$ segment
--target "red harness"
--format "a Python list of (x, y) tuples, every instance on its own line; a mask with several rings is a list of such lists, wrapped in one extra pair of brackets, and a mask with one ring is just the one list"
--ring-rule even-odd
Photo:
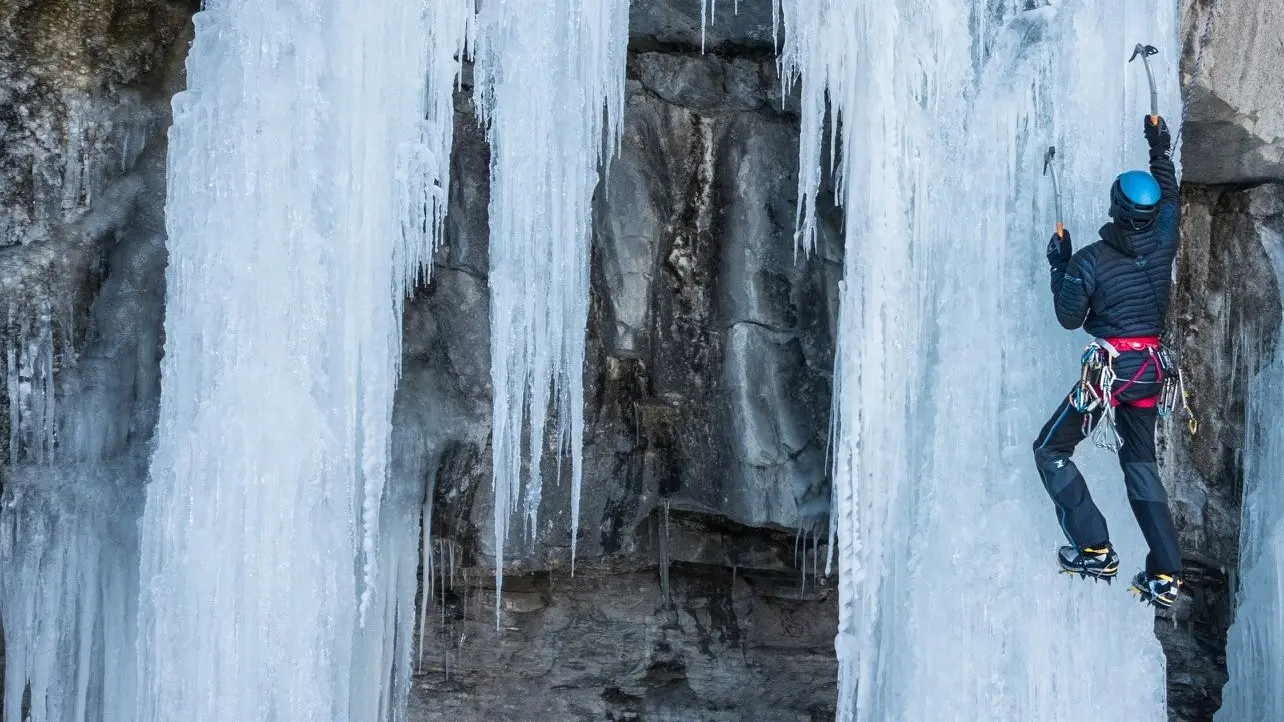
[[(1163, 377), (1162, 365), (1158, 363), (1155, 353), (1160, 348), (1160, 341), (1158, 337), (1144, 337), (1122, 338), (1104, 338), (1117, 352), (1148, 351), (1148, 357), (1143, 363), (1134, 376), (1116, 390), (1112, 392), (1110, 402), (1112, 406), (1117, 406), (1121, 403), (1118, 399), (1120, 394), (1139, 379), (1153, 363), (1157, 376), (1154, 383), (1162, 385)], [(1122, 403), (1128, 406), (1139, 408), (1153, 408), (1157, 406), (1160, 400), (1160, 395), (1157, 391), (1154, 396), (1146, 398)]]
[(1116, 337), (1103, 339), (1119, 352), (1130, 351), (1157, 350), (1160, 345), (1160, 339), (1157, 337)]

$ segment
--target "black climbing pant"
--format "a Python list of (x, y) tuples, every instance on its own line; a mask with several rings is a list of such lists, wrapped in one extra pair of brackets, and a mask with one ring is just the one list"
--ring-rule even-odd
[[(1154, 396), (1158, 390), (1157, 377), (1146, 371), (1135, 383), (1119, 395), (1120, 404), (1115, 408), (1116, 427), (1122, 442), (1118, 455), (1132, 510), (1150, 549), (1146, 562), (1147, 572), (1177, 574), (1182, 568), (1176, 532), (1168, 504), (1168, 497), (1158, 474), (1155, 445), (1156, 408), (1129, 405)], [(1085, 416), (1072, 407), (1067, 396), (1059, 405), (1034, 442), (1035, 462), (1046, 489), (1053, 501), (1058, 518), (1069, 542), (1079, 548), (1097, 546), (1110, 540), (1106, 521), (1093, 501), (1083, 477), (1070, 457), (1078, 444), (1085, 439)], [(1128, 357), (1146, 355), (1126, 353), (1115, 362), (1125, 380), (1133, 375), (1137, 359)], [(1090, 412), (1094, 424), (1098, 421), (1101, 409)]]

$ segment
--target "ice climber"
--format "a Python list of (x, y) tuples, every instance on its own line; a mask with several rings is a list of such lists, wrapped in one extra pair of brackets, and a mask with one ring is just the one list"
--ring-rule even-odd
[(1058, 406), (1033, 443), (1036, 465), (1070, 545), (1060, 547), (1057, 560), (1064, 571), (1110, 581), (1117, 573), (1120, 561), (1111, 543), (1107, 526), (1071, 456), (1076, 446), (1091, 433), (1099, 445), (1118, 452), (1131, 507), (1149, 547), (1145, 568), (1134, 577), (1132, 591), (1158, 607), (1172, 605), (1181, 584), (1181, 560), (1175, 527), (1156, 464), (1155, 432), (1161, 398), (1172, 398), (1165, 387), (1176, 373), (1160, 343), (1169, 296), (1171, 267), (1179, 244), (1179, 188), (1170, 154), (1172, 140), (1165, 122), (1158, 116), (1146, 116), (1144, 133), (1149, 145), (1150, 173), (1133, 169), (1118, 176), (1110, 189), (1110, 221), (1100, 228), (1100, 239), (1073, 253), (1069, 231), (1054, 233), (1047, 249), (1056, 317), (1065, 329), (1083, 328), (1095, 338), (1084, 353), (1082, 378)]

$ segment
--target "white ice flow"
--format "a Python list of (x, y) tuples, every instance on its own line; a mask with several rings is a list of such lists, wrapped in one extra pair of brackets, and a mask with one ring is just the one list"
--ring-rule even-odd
[[(1240, 550), (1239, 577), (1234, 620), (1228, 634), (1226, 657), (1229, 678), (1223, 690), (1223, 705), (1214, 717), (1219, 722), (1249, 722), (1284, 719), (1284, 690), (1278, 682), (1284, 677), (1284, 627), (1281, 623), (1281, 611), (1284, 607), (1284, 498), (1279, 487), (1284, 471), (1284, 358), (1278, 346), (1273, 360), (1258, 373), (1249, 386), (1246, 416), (1244, 484)], [(1263, 246), (1271, 256), (1277, 282), (1284, 285), (1284, 236), (1264, 227)]]
[(169, 255), (161, 411), (141, 533), (137, 721), (389, 719), (407, 686), (414, 589), (399, 558), (416, 554), (417, 514), (394, 513), (379, 524), (389, 456), (392, 403), (399, 369), (403, 297), (429, 261), (444, 211), (452, 112), (450, 98), (473, 11), (464, 0), (294, 1), (209, 0), (195, 17), (196, 36), (187, 61), (187, 90), (175, 97), (169, 150), (167, 214)]
[(137, 512), (141, 504), (141, 485), (134, 483), (140, 464), (97, 460), (92, 462), (12, 467), (0, 503), (0, 601), (4, 614), (4, 706), (1, 718), (6, 722), (80, 722), (132, 720), (134, 681), (134, 630), (137, 595)]
[[(1172, 0), (1104, 4), (1077, 0), (1020, 12), (1018, 3), (977, 0), (778, 0), (783, 27), (782, 76), (801, 78), (800, 245), (812, 248), (814, 203), (826, 167), (834, 166), (846, 215), (846, 252), (834, 384), (834, 525), (839, 566), (839, 720), (1165, 720), (1164, 662), (1149, 610), (1131, 599), (1124, 584), (1097, 584), (1056, 574), (1054, 551), (1064, 540), (1033, 463), (1031, 441), (1076, 376), (1085, 333), (1063, 331), (1054, 319), (1044, 250), (1054, 225), (1050, 180), (1041, 175), (1044, 151), (1055, 143), (1069, 229), (1077, 248), (1096, 239), (1115, 174), (1147, 163), (1142, 123), (1150, 101), (1141, 61), (1126, 63), (1136, 42), (1155, 44), (1161, 113), (1178, 119), (1178, 4)], [(1141, 567), (1146, 549), (1130, 513), (1116, 460), (1084, 444), (1076, 456), (1105, 515), (1127, 575)]]
[(560, 479), (566, 456), (570, 457), (572, 564), (578, 530), (583, 438), (583, 372), (589, 292), (592, 201), (602, 168), (617, 150), (624, 97), (624, 66), (628, 35), (628, 0), (489, 0), (479, 5), (475, 57), (476, 102), (490, 141), (490, 294), (495, 573), (497, 622), (505, 552), (514, 515), (520, 504), (526, 540), (536, 535), (548, 443), (555, 448), (554, 468)]

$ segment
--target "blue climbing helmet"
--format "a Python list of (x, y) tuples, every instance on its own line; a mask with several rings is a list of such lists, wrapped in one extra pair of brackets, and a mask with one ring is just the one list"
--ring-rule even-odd
[(1110, 195), (1111, 204), (1109, 214), (1114, 221), (1131, 230), (1143, 230), (1151, 224), (1157, 215), (1161, 191), (1155, 179), (1148, 172), (1137, 170), (1130, 170), (1119, 175), (1112, 185)]

